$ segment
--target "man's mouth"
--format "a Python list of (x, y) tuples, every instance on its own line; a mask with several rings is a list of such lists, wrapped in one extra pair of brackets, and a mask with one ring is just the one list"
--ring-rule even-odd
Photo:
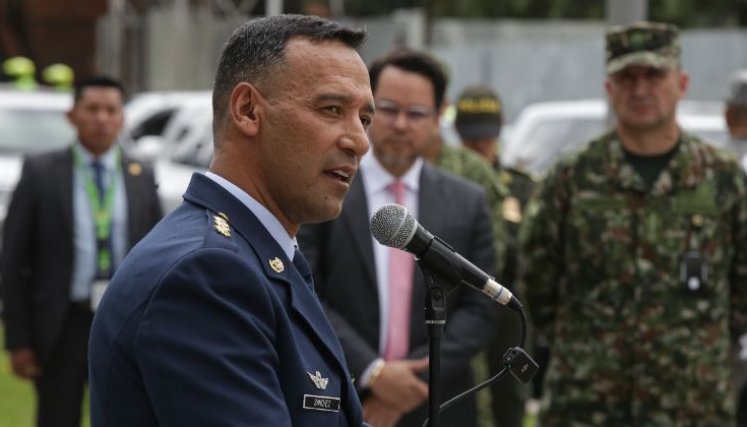
[(354, 172), (346, 170), (340, 169), (332, 169), (334, 170), (325, 171), (325, 173), (345, 183), (349, 183), (354, 175)]

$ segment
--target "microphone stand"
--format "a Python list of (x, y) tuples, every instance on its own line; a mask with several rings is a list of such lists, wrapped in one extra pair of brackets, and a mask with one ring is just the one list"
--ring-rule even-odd
[(429, 341), (429, 427), (437, 427), (440, 423), (440, 404), (439, 393), (440, 371), (440, 353), (441, 339), (446, 321), (446, 309), (445, 304), (446, 296), (443, 288), (437, 284), (434, 276), (421, 263), (421, 269), (425, 277), (427, 286), (425, 306), (425, 320)]

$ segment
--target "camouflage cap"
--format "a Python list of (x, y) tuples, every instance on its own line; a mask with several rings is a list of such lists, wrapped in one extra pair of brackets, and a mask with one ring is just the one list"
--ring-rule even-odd
[(739, 70), (733, 73), (729, 79), (729, 92), (727, 100), (727, 104), (733, 106), (743, 108), (747, 108), (747, 68), (742, 70)]
[(461, 138), (494, 138), (499, 136), (503, 121), (503, 109), (502, 104), (497, 94), (490, 87), (479, 85), (466, 88), (460, 95), (456, 104), (455, 127)]
[(606, 33), (606, 52), (607, 74), (613, 74), (631, 65), (638, 65), (651, 66), (656, 68), (675, 69), (680, 67), (681, 48), (677, 28), (669, 24), (649, 22), (640, 22), (629, 25), (613, 27)]

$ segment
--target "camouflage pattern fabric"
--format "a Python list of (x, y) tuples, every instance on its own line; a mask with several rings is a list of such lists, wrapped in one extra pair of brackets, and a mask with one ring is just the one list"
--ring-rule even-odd
[(500, 183), (507, 189), (508, 193), (502, 204), (502, 215), (505, 222), (507, 234), (507, 249), (505, 267), (501, 276), (502, 282), (512, 288), (515, 288), (518, 272), (518, 242), (519, 228), (524, 218), (524, 211), (535, 185), (533, 178), (526, 173), (517, 169), (503, 167), (495, 164), (494, 169)]
[(485, 189), (487, 202), (490, 209), (493, 222), (493, 231), (497, 257), (496, 264), (496, 272), (487, 272), (491, 274), (496, 274), (503, 271), (505, 265), (506, 247), (506, 228), (502, 213), (502, 203), (508, 192), (507, 188), (497, 180), (491, 168), (480, 156), (465, 148), (451, 146), (443, 142), (438, 156), (434, 164), (440, 168), (460, 176), (481, 186)]
[[(734, 424), (734, 396), (729, 383), (728, 345), (747, 329), (747, 178), (731, 157), (703, 143), (696, 137), (683, 133), (677, 153), (648, 191), (632, 167), (624, 162), (624, 153), (613, 130), (587, 145), (586, 149), (559, 163), (543, 180), (528, 207), (521, 235), (523, 258), (522, 274), (528, 296), (527, 304), (536, 328), (550, 337), (552, 352), (540, 418), (540, 426), (675, 426), (722, 427)], [(705, 285), (693, 292), (680, 281), (680, 257), (689, 250), (698, 250), (704, 258), (709, 272)]]
[(639, 22), (629, 25), (612, 27), (606, 34), (606, 52), (607, 74), (613, 74), (631, 65), (643, 65), (655, 67), (672, 69), (679, 68), (681, 60), (681, 47), (679, 39), (679, 32), (676, 26), (664, 23), (644, 22)]

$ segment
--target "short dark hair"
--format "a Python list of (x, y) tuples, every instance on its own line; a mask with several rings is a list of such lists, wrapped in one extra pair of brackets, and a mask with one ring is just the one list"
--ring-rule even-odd
[(379, 78), (381, 73), (385, 67), (391, 66), (426, 77), (433, 84), (435, 106), (438, 110), (442, 106), (448, 81), (448, 77), (443, 65), (432, 56), (426, 53), (406, 48), (398, 48), (373, 62), (369, 69), (370, 82), (372, 90), (375, 93)]
[(227, 101), (233, 88), (240, 82), (257, 82), (279, 66), (284, 64), (286, 42), (293, 37), (303, 37), (316, 41), (339, 41), (357, 50), (366, 38), (365, 30), (352, 29), (330, 20), (314, 16), (286, 14), (247, 21), (232, 34), (223, 48), (218, 64), (213, 87), (213, 109), (215, 122), (222, 118)]
[(124, 101), (126, 97), (126, 93), (123, 84), (119, 81), (110, 77), (102, 75), (97, 75), (76, 81), (74, 88), (74, 104), (78, 102), (82, 96), (83, 91), (87, 88), (92, 87), (98, 87), (113, 88), (118, 90), (122, 96), (122, 100)]

